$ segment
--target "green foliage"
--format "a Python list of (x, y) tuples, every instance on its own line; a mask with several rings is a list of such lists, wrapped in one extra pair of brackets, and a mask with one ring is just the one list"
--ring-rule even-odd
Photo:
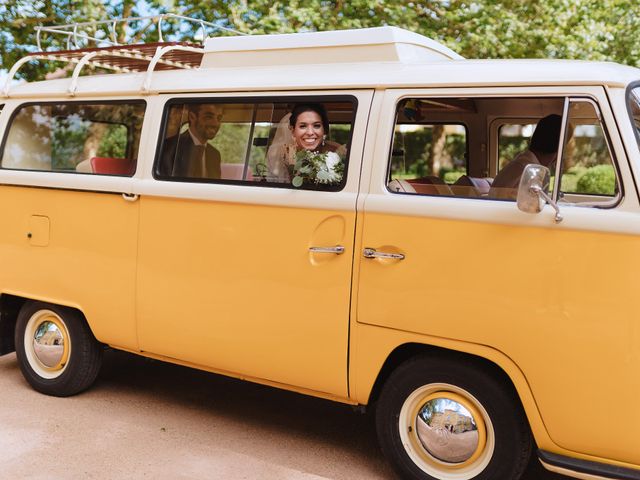
[[(220, 129), (216, 137), (209, 142), (220, 151), (223, 163), (244, 163), (249, 137), (250, 125), (244, 123), (240, 124), (226, 122), (221, 124)], [(262, 159), (264, 161), (264, 154)]]
[(616, 181), (614, 168), (610, 165), (598, 165), (588, 169), (578, 180), (576, 191), (578, 193), (584, 193), (606, 195), (611, 196), (615, 195), (615, 188)]
[(459, 178), (466, 174), (466, 170), (451, 170), (453, 171), (449, 171), (441, 172), (441, 178), (448, 184), (452, 184), (456, 182)]
[(394, 138), (392, 164), (391, 169), (392, 177), (396, 179), (400, 175), (410, 178), (420, 178), (431, 174), (428, 164), (428, 156), (424, 153), (430, 151), (432, 142), (432, 130), (427, 128), (409, 132), (396, 132)]
[(570, 164), (588, 167), (610, 163), (610, 155), (603, 135), (596, 135), (598, 136), (580, 137), (572, 139), (574, 145), (574, 149), (569, 160)]
[[(422, 1), (338, 0), (168, 0), (126, 0), (70, 2), (66, 0), (12, 0), (0, 3), (0, 49), (3, 53), (0, 68), (8, 69), (16, 60), (35, 49), (34, 26), (60, 24), (139, 15), (151, 12), (171, 12), (215, 22), (222, 26), (257, 34), (281, 32), (317, 31), (392, 25), (408, 29), (440, 41), (467, 58), (570, 58), (596, 60), (609, 60), (631, 65), (640, 64), (640, 37), (637, 33), (640, 22), (640, 3), (627, 0), (547, 0), (543, 2), (527, 2), (520, 0), (426, 0)], [(157, 40), (157, 30), (138, 22), (130, 25), (127, 31), (120, 26), (118, 33), (120, 40), (127, 38)], [(26, 65), (19, 75), (30, 80), (40, 78), (60, 66), (50, 62)], [(164, 32), (173, 39), (192, 38), (199, 25), (180, 27), (168, 23)], [(64, 48), (63, 42), (53, 40), (51, 47)], [(103, 39), (106, 34), (99, 32), (90, 32)]]
[(74, 115), (67, 118), (55, 118), (51, 119), (51, 144), (52, 148), (51, 153), (51, 168), (55, 170), (66, 170), (73, 169), (82, 159), (82, 154), (86, 138), (88, 134), (91, 122), (83, 120)]
[(452, 159), (452, 164), (455, 169), (466, 171), (466, 151), (467, 147), (466, 140), (466, 135), (456, 134), (447, 134), (445, 149)]
[[(434, 159), (433, 142), (434, 129), (432, 125), (425, 125), (415, 130), (403, 132), (396, 131), (394, 141), (394, 154), (392, 161), (391, 173), (393, 178), (418, 178), (432, 175), (436, 175), (451, 184), (460, 176), (466, 173), (466, 139), (465, 135), (447, 132), (442, 150), (437, 153), (448, 158), (451, 165), (442, 167), (436, 173), (433, 168)], [(445, 178), (453, 179), (451, 182)], [(454, 174), (448, 176), (448, 172)]]
[(578, 192), (578, 182), (582, 176), (587, 172), (587, 168), (582, 166), (576, 166), (569, 169), (562, 174), (561, 181), (561, 192), (574, 193)]
[[(249, 145), (250, 124), (244, 123), (222, 123), (219, 131), (215, 138), (209, 142), (220, 152), (222, 161), (224, 163), (244, 164), (247, 151), (247, 147), (251, 148), (249, 155), (249, 164), (252, 172), (256, 172), (256, 165), (265, 163), (266, 153), (266, 146)], [(269, 132), (269, 127), (257, 125), (254, 129), (253, 134), (253, 138), (268, 138)]]
[[(7, 69), (26, 54), (37, 50), (34, 26), (56, 25), (97, 20), (103, 20), (125, 16), (137, 15), (138, 11), (134, 8), (135, 0), (122, 0), (106, 3), (100, 0), (85, 0), (81, 2), (71, 2), (64, 0), (10, 0), (6, 2), (0, 2), (0, 50), (2, 54), (2, 61), (0, 69)], [(33, 62), (22, 67), (17, 77), (31, 80), (42, 79), (46, 74), (54, 71), (61, 67), (61, 63), (47, 62)], [(66, 49), (66, 41), (61, 38), (57, 40), (48, 37), (43, 39), (43, 48), (47, 47), (51, 49)], [(86, 33), (96, 34), (95, 30)], [(125, 32), (121, 32), (121, 39)]]
[(507, 163), (514, 159), (518, 153), (522, 152), (528, 149), (530, 139), (529, 137), (519, 136), (510, 137), (500, 136), (498, 150), (499, 157), (498, 162), (498, 171), (505, 167)]
[(342, 159), (334, 152), (313, 152), (306, 150), (302, 150), (296, 153), (296, 160), (294, 168), (294, 176), (292, 182), (293, 187), (300, 187), (305, 184), (312, 185), (314, 184), (333, 185), (340, 183), (342, 179), (344, 171), (344, 164)]
[(99, 146), (97, 150), (96, 156), (102, 157), (127, 158), (127, 145), (128, 141), (127, 136), (128, 131), (126, 126), (121, 124), (108, 124), (104, 133), (100, 140)]

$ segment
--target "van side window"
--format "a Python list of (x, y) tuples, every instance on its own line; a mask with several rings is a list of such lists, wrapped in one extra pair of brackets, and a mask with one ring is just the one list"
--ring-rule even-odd
[[(398, 103), (388, 172), (387, 187), (390, 192), (404, 194), (433, 195), (480, 199), (515, 200), (520, 175), (525, 165), (537, 161), (529, 150), (531, 135), (540, 120), (549, 116), (561, 119), (565, 98), (468, 98), (404, 98)], [(554, 144), (558, 147), (560, 130), (558, 123)], [(493, 129), (491, 123), (500, 118), (499, 129)]]
[(50, 103), (30, 104), (19, 107), (12, 117), (2, 151), (1, 168), (8, 169), (46, 171), (128, 176), (135, 174), (141, 130), (146, 103), (141, 101), (130, 102)]
[(610, 202), (619, 194), (619, 187), (616, 172), (605, 132), (599, 118), (596, 105), (591, 100), (572, 99), (569, 105), (567, 133), (563, 150), (560, 183), (560, 201), (572, 203), (593, 202)]
[(354, 99), (325, 99), (274, 101), (270, 100), (225, 102), (199, 99), (174, 101), (168, 103), (165, 112), (162, 141), (154, 168), (154, 177), (169, 181), (225, 183), (300, 189), (339, 191), (344, 185), (348, 160), (348, 149), (356, 107)]
[(497, 171), (502, 170), (518, 153), (527, 149), (529, 144), (530, 139), (536, 126), (536, 122), (525, 122), (521, 121), (517, 122), (512, 121), (508, 121), (498, 126), (498, 154)]
[[(455, 182), (467, 174), (467, 134), (465, 126), (461, 124), (425, 124), (421, 125), (401, 124), (395, 127), (391, 164), (391, 177), (395, 179), (402, 179), (412, 186), (416, 193), (454, 195), (452, 189), (458, 188)], [(398, 189), (402, 183), (398, 181)]]

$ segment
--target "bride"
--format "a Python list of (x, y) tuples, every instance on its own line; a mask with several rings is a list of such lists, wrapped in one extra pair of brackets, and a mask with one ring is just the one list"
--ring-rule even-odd
[(336, 154), (327, 156), (327, 167), (331, 168), (337, 163), (341, 161), (340, 157), (345, 155), (345, 148), (340, 144), (326, 140), (329, 129), (329, 123), (326, 111), (322, 105), (310, 103), (296, 105), (293, 110), (282, 118), (279, 124), (273, 141), (267, 153), (270, 176), (274, 181), (285, 183), (291, 182), (293, 175), (293, 170), (296, 163), (296, 154), (303, 150), (318, 153), (326, 153), (332, 152)]

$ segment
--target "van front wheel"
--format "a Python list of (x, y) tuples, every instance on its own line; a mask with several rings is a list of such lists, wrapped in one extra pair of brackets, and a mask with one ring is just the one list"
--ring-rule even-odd
[(436, 357), (416, 357), (405, 362), (394, 371), (384, 385), (376, 410), (376, 422), (379, 441), (383, 451), (403, 478), (421, 480), (518, 480), (524, 472), (531, 456), (532, 442), (530, 431), (516, 395), (492, 374), (483, 368), (476, 368), (467, 363)]
[(25, 378), (34, 389), (42, 393), (55, 396), (70, 396), (85, 390), (93, 383), (100, 369), (103, 351), (102, 346), (94, 337), (86, 322), (80, 313), (70, 308), (41, 302), (27, 302), (20, 311), (16, 322), (15, 337), (16, 355), (22, 372)]

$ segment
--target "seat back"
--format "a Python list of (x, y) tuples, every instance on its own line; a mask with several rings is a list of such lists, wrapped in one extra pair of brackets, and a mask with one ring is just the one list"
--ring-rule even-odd
[[(242, 177), (244, 169), (244, 163), (221, 163), (221, 178), (229, 180), (242, 180)], [(253, 180), (253, 175), (250, 168), (247, 171), (247, 178), (244, 180)]]
[(133, 174), (136, 166), (132, 160), (123, 158), (103, 157), (92, 157), (90, 161), (93, 173), (97, 174), (129, 176)]
[(417, 194), (438, 195), (453, 196), (453, 193), (450, 187), (440, 178), (436, 176), (428, 176), (419, 178), (406, 180), (415, 190)]

